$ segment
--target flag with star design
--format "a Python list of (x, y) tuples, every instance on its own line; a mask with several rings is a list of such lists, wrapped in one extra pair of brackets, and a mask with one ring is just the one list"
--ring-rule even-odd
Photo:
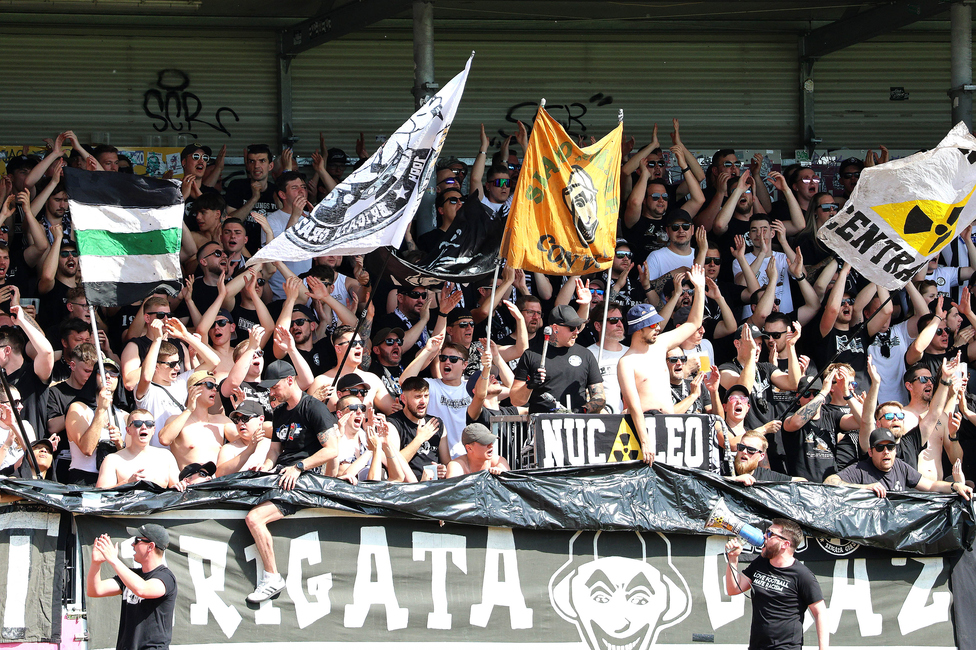
[(381, 246), (399, 247), (421, 201), (463, 93), (473, 56), (473, 52), (464, 69), (416, 112), (363, 164), (342, 181), (308, 214), (257, 252), (247, 264), (275, 261), (299, 262), (323, 255), (351, 255), (367, 253)]
[(976, 139), (960, 121), (934, 149), (864, 169), (851, 197), (842, 210), (820, 229), (817, 237), (869, 280), (889, 290), (900, 289), (944, 247), (965, 230), (976, 218), (976, 202), (970, 202), (976, 190)]
[(619, 183), (623, 123), (598, 142), (583, 148), (579, 147), (560, 125), (540, 105), (531, 133), (512, 204), (501, 253), (514, 268), (554, 275), (581, 275), (608, 269), (612, 263), (615, 250), (617, 220), (619, 212)]

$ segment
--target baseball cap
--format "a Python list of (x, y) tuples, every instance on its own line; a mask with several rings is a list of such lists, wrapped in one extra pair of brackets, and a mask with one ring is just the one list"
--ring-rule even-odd
[(6, 159), (5, 163), (6, 173), (10, 174), (20, 169), (32, 169), (38, 162), (37, 158), (33, 156), (23, 155), (18, 155), (11, 158)]
[(190, 388), (208, 379), (216, 381), (213, 371), (198, 370), (200, 371), (193, 372), (187, 380), (187, 387)]
[(693, 223), (692, 218), (683, 210), (678, 209), (668, 214), (665, 220), (666, 225), (679, 222)]
[(329, 148), (327, 155), (327, 165), (336, 164), (347, 165), (347, 158), (346, 154), (342, 149), (336, 148)]
[(458, 321), (465, 318), (472, 318), (470, 310), (466, 309), (453, 309), (450, 313), (447, 319), (448, 324), (451, 325), (455, 324)]
[(165, 528), (157, 524), (144, 524), (138, 527), (126, 527), (127, 534), (137, 537), (142, 537), (151, 541), (158, 549), (166, 550), (169, 543), (169, 535)]
[(336, 384), (336, 392), (355, 387), (364, 386), (369, 387), (369, 384), (361, 376), (356, 373), (349, 373), (340, 377)]
[(312, 309), (306, 305), (295, 305), (292, 311), (294, 312), (296, 311), (301, 313), (308, 319), (314, 322), (318, 322), (318, 319), (313, 309)]
[(643, 329), (654, 325), (664, 320), (653, 306), (644, 303), (640, 303), (630, 308), (627, 313), (628, 334), (633, 334)]
[(575, 309), (568, 305), (559, 305), (551, 310), (549, 319), (550, 325), (561, 325), (574, 328), (582, 326), (586, 321), (578, 315)]
[(383, 328), (374, 334), (371, 342), (373, 346), (382, 345), (386, 339), (392, 334), (401, 339), (402, 340), (406, 333), (400, 328)]
[(466, 426), (462, 431), (461, 440), (463, 445), (471, 443), (477, 443), (487, 445), (493, 444), (497, 438), (484, 424), (474, 423)]
[(198, 150), (202, 150), (207, 156), (211, 156), (212, 152), (211, 148), (197, 143), (193, 143), (186, 146), (182, 151), (180, 156), (181, 160), (185, 159), (190, 155)]
[(54, 449), (53, 444), (51, 440), (47, 438), (42, 438), (32, 442), (30, 447), (35, 448), (39, 446), (47, 446), (53, 455)]
[(267, 366), (264, 373), (265, 379), (258, 384), (263, 388), (270, 388), (276, 384), (282, 379), (290, 377), (296, 376), (296, 372), (291, 363), (283, 360), (276, 360)]
[(797, 393), (801, 395), (806, 391), (811, 389), (818, 391), (822, 389), (822, 382), (817, 376), (805, 376), (800, 379), (797, 391)]
[(749, 327), (752, 337), (756, 340), (768, 337), (759, 327), (753, 324), (743, 324), (737, 329), (735, 334), (735, 338), (741, 337), (743, 327)]
[(873, 430), (870, 436), (870, 447), (874, 447), (876, 444), (884, 442), (891, 442), (898, 443), (898, 439), (890, 429), (880, 427)]
[[(467, 379), (466, 386), (467, 393), (471, 396), (473, 396), (476, 383), (478, 382), (482, 375), (482, 370), (479, 368)], [(493, 372), (490, 374), (497, 379), (498, 377), (498, 372)]]
[(209, 461), (203, 464), (197, 463), (190, 463), (181, 470), (179, 474), (179, 480), (183, 480), (198, 473), (205, 472), (207, 476), (214, 476), (216, 471), (216, 466), (213, 461)]
[(750, 391), (744, 385), (740, 384), (735, 384), (725, 391), (726, 399), (727, 400), (729, 395), (733, 393), (741, 393), (748, 397), (750, 395)]
[(244, 400), (231, 412), (254, 416), (263, 416), (265, 413), (263, 406), (258, 402), (254, 400)]

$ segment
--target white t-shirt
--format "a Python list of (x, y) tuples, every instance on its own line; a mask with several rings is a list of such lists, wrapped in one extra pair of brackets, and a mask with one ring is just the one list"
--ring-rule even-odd
[[(70, 469), (94, 473), (98, 473), (96, 453), (86, 456), (76, 444), (69, 439), (69, 446), (71, 457)], [(126, 421), (129, 413), (115, 407), (113, 418), (110, 414), (109, 422), (116, 425), (119, 429), (124, 443), (126, 436)], [(82, 404), (82, 416), (87, 424), (91, 423), (95, 412), (86, 405)], [(100, 431), (99, 442), (110, 440), (107, 427)]]
[[(291, 217), (290, 213), (283, 210), (277, 210), (266, 215), (270, 227), (275, 237), (283, 233), (287, 228), (287, 224)], [(272, 289), (273, 295), (275, 299), (284, 299), (285, 295), (283, 287), (284, 283), (284, 279), (280, 272), (276, 271), (269, 281)], [(312, 261), (310, 260), (299, 262), (283, 262), (291, 271), (297, 275), (307, 272), (311, 267)], [(266, 234), (262, 233), (262, 245), (267, 244)]]
[[(15, 442), (13, 447), (9, 448), (5, 456), (0, 464), (0, 469), (5, 469), (15, 464), (25, 454), (24, 450), (19, 447), (19, 443)], [(25, 420), (23, 423), (24, 427), (24, 433), (28, 444), (38, 439), (31, 424)], [(10, 429), (0, 426), (0, 443), (5, 442), (10, 434)]]
[(925, 279), (936, 283), (939, 295), (946, 296), (950, 296), (950, 290), (958, 286), (959, 274), (959, 268), (953, 267), (939, 266), (933, 271), (927, 274)]
[(667, 246), (653, 251), (647, 256), (648, 276), (652, 281), (680, 267), (692, 267), (694, 263), (694, 250), (685, 255), (681, 255), (672, 251)]
[(514, 194), (513, 192), (504, 203), (496, 203), (490, 200), (486, 194), (482, 196), (481, 201), (489, 215), (493, 219), (499, 217), (502, 213), (506, 214), (510, 211)]
[(885, 335), (879, 333), (868, 350), (874, 364), (882, 379), (878, 399), (879, 404), (890, 401), (897, 401), (906, 405), (910, 400), (908, 392), (904, 385), (903, 379), (906, 368), (905, 356), (913, 340), (909, 334), (907, 321), (889, 327), (888, 336), (890, 348), (890, 354), (886, 358), (882, 353), (880, 344)]
[(159, 441), (159, 433), (171, 417), (180, 413), (184, 410), (188, 392), (186, 381), (195, 370), (191, 369), (177, 376), (170, 386), (163, 387), (152, 382), (145, 394), (141, 399), (136, 400), (137, 407), (149, 411), (156, 423), (150, 446), (169, 449)]
[(612, 408), (615, 414), (622, 413), (623, 403), (617, 376), (617, 365), (620, 358), (628, 351), (629, 347), (624, 345), (620, 351), (613, 351), (604, 349), (601, 362), (599, 344), (593, 344), (587, 348), (599, 362), (600, 370), (604, 385), (606, 404)]
[[(780, 300), (779, 311), (788, 314), (794, 310), (788, 270), (789, 261), (785, 253), (774, 251), (772, 254), (776, 261), (778, 279), (775, 296)], [(769, 280), (765, 270), (769, 260), (765, 260), (760, 272), (757, 276), (758, 283), (762, 287), (766, 286)], [(742, 321), (748, 318), (753, 314), (751, 306), (747, 305), (743, 307)], [(739, 263), (736, 259), (733, 263), (733, 276), (737, 275), (743, 271)], [(750, 252), (746, 254), (747, 263), (751, 264), (756, 258), (755, 254)]]
[(440, 434), (447, 437), (450, 454), (452, 459), (467, 453), (461, 443), (461, 434), (466, 424), (466, 411), (473, 398), (467, 393), (466, 381), (457, 386), (449, 386), (440, 379), (427, 379), (429, 386), (429, 399), (427, 414), (431, 416), (436, 416), (440, 418), (444, 426)]

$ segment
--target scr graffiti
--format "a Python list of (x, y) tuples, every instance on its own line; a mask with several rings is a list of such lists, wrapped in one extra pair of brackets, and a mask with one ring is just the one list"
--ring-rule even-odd
[[(546, 104), (546, 109), (553, 118), (558, 120), (569, 135), (576, 138), (589, 134), (584, 119), (590, 107), (608, 105), (613, 103), (613, 96), (596, 93), (585, 102), (573, 102), (561, 104)], [(511, 106), (508, 110), (505, 117), (506, 121), (514, 125), (521, 121), (530, 132), (538, 105), (538, 101), (524, 101)], [(498, 132), (502, 139), (515, 134), (516, 130), (510, 133), (501, 128)]]
[(223, 122), (225, 114), (233, 117), (235, 123), (240, 121), (238, 114), (231, 108), (226, 106), (216, 109), (213, 118), (214, 122), (209, 122), (199, 117), (204, 110), (202, 101), (196, 94), (188, 90), (190, 79), (188, 73), (177, 69), (165, 69), (157, 73), (156, 87), (148, 89), (144, 94), (143, 107), (145, 115), (154, 120), (153, 128), (159, 132), (173, 131), (187, 134), (194, 138), (198, 137), (195, 131), (200, 124), (230, 136), (230, 132)]

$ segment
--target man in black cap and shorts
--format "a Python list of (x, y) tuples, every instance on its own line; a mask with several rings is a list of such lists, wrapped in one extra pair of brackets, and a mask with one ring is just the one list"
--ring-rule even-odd
[[(142, 567), (133, 571), (120, 559), (118, 549), (107, 534), (103, 534), (94, 541), (86, 582), (86, 591), (89, 598), (123, 595), (117, 643), (117, 650), (134, 650), (146, 648), (167, 649), (171, 641), (177, 590), (176, 577), (164, 563), (164, 553), (169, 543), (169, 534), (161, 525), (145, 524), (136, 528), (127, 528), (127, 533), (135, 537), (133, 544), (134, 560)], [(100, 574), (102, 564), (109, 564), (116, 573), (112, 578), (103, 579)]]

